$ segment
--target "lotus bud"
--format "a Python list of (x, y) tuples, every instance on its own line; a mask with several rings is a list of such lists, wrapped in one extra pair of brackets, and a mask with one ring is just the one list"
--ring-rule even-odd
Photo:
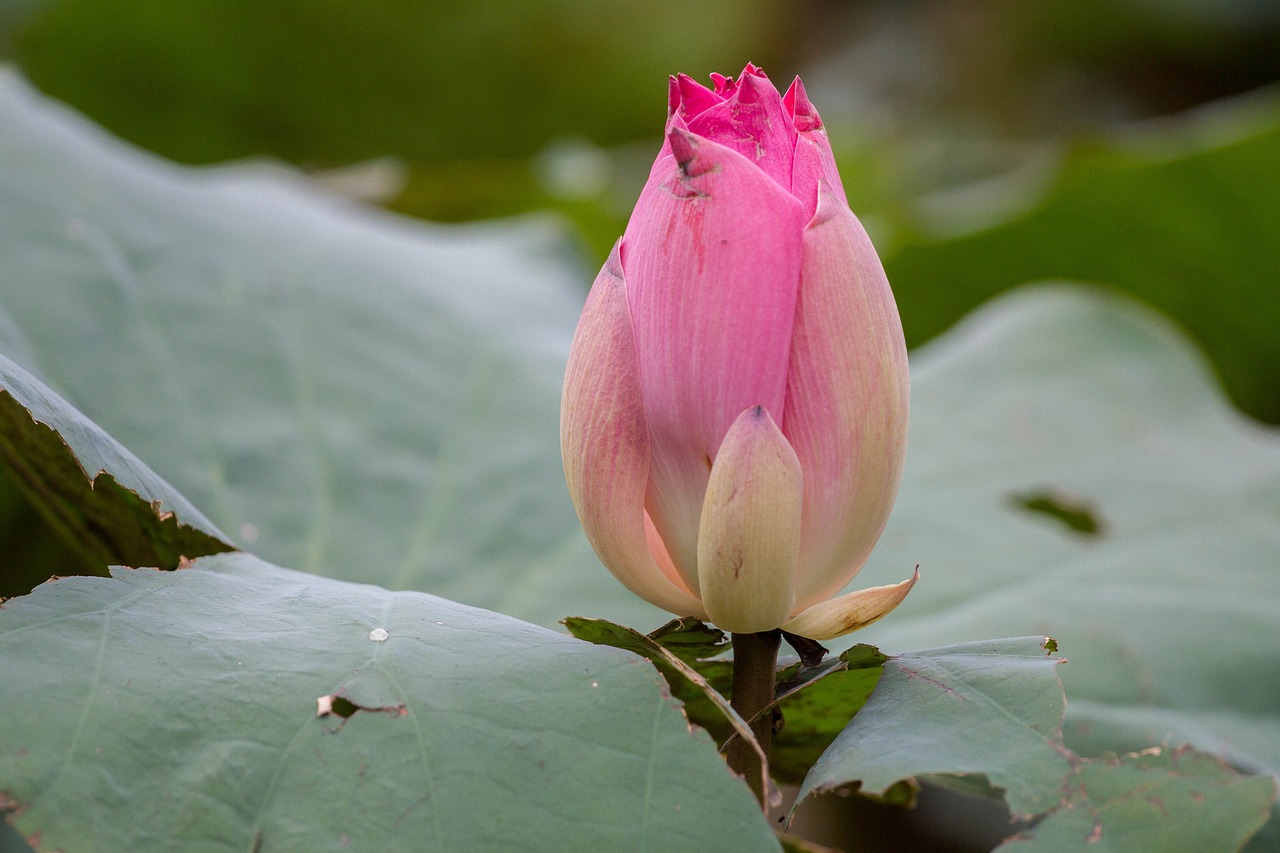
[(762, 71), (749, 64), (738, 79), (714, 75), (711, 89), (682, 75), (672, 78), (665, 141), (625, 230), (588, 295), (571, 349), (562, 399), (561, 438), (567, 485), (588, 539), (605, 566), (635, 594), (676, 615), (708, 619), (728, 632), (782, 630), (817, 640), (830, 639), (875, 621), (901, 602), (917, 578), (835, 597), (862, 567), (888, 519), (903, 469), (909, 397), (907, 354), (897, 307), (879, 259), (846, 199), (825, 130), (799, 79), (781, 96)]

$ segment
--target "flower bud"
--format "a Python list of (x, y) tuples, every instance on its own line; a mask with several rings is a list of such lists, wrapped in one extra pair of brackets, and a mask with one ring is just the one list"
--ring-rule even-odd
[(737, 80), (713, 74), (713, 89), (682, 75), (671, 79), (667, 136), (625, 231), (591, 289), (571, 348), (562, 402), (562, 451), (569, 490), (589, 540), (604, 565), (635, 594), (677, 615), (708, 619), (731, 633), (784, 629), (819, 641), (837, 636), (881, 618), (903, 599), (916, 579), (832, 598), (861, 569), (887, 520), (899, 484), (904, 457), (909, 393), (906, 349), (896, 305), (879, 259), (845, 198), (826, 133), (798, 78), (782, 96), (760, 70), (749, 64)]

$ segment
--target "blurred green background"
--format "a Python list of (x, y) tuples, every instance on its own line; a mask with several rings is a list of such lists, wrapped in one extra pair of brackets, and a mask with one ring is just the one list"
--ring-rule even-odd
[(910, 345), (920, 344), (996, 293), (1030, 280), (1076, 278), (1131, 292), (1175, 318), (1205, 347), (1232, 400), (1255, 418), (1280, 423), (1280, 301), (1273, 292), (1280, 261), (1280, 4), (1266, 0), (1083, 0), (1049, 3), (992, 0), (893, 2), (706, 2), (590, 0), (309, 0), (0, 0), (0, 52), (46, 93), (68, 102), (114, 133), (169, 158), (192, 164), (265, 156), (290, 161), (343, 193), (426, 219), (454, 221), (554, 209), (577, 224), (588, 261), (597, 264), (621, 230), (661, 136), (667, 73), (736, 72), (748, 59), (762, 65), (781, 86), (800, 73), (830, 128), (853, 208), (870, 227), (899, 299)]

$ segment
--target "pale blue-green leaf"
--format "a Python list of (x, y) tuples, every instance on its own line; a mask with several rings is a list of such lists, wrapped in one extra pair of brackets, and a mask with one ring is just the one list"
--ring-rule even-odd
[[(0, 733), (0, 800), (17, 809), (9, 818), (25, 837), (38, 832), (41, 850), (342, 850), (777, 850), (773, 835), (746, 787), (728, 771), (707, 734), (691, 730), (648, 662), (619, 650), (591, 645), (517, 620), (414, 592), (396, 592), (287, 571), (241, 553), (202, 558), (189, 570), (116, 569), (111, 578), (77, 577), (55, 581), (0, 607), (0, 702), (6, 718)], [(343, 714), (321, 716), (325, 696)]]
[(880, 680), (867, 703), (813, 766), (796, 800), (858, 780), (864, 793), (881, 796), (901, 781), (932, 774), (981, 775), (1002, 791), (1014, 815), (1027, 816), (1048, 812), (1059, 803), (1064, 780), (1072, 771), (1072, 761), (1060, 744), (1064, 697), (1055, 667), (1061, 660), (1046, 654), (1043, 636), (972, 643), (905, 653), (886, 660)]
[(1065, 789), (1064, 804), (1042, 821), (997, 848), (1002, 853), (1072, 853), (1086, 849), (1092, 853), (1143, 853), (1182, 850), (1204, 853), (1236, 853), (1268, 818), (1275, 795), (1274, 781), (1265, 777), (1242, 777), (1212, 755), (1184, 749), (1152, 749), (1143, 753), (1080, 762), (1078, 770)]
[[(918, 561), (923, 580), (893, 616), (855, 636), (887, 651), (1021, 633), (1052, 634), (1069, 660), (1060, 670), (1068, 698), (1066, 743), (1088, 755), (1187, 741), (1222, 754), (1247, 772), (1280, 774), (1280, 577), (1273, 557), (1280, 552), (1280, 436), (1231, 410), (1213, 384), (1203, 361), (1168, 323), (1130, 302), (1077, 287), (1023, 289), (989, 306), (914, 358), (911, 443), (901, 495), (884, 537), (857, 585), (892, 582)], [(1051, 515), (1024, 507), (1030, 494), (1085, 512), (1099, 524), (1097, 534), (1082, 534)]]
[(369, 210), (324, 194), (296, 174), (275, 167), (179, 168), (121, 144), (63, 108), (40, 97), (11, 71), (0, 76), (0, 351), (27, 367), (147, 462), (234, 540), (276, 562), (398, 588), (412, 587), (553, 624), (571, 612), (610, 616), (650, 628), (664, 620), (656, 610), (627, 596), (593, 561), (568, 501), (558, 456), (558, 402), (565, 355), (589, 276), (557, 225), (547, 219), (458, 227), (433, 226)]

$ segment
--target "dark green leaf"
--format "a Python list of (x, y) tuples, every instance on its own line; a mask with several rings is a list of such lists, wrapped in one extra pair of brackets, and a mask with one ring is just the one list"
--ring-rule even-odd
[(778, 832), (777, 836), (782, 846), (783, 853), (836, 853), (833, 848), (826, 847), (796, 836)]
[[(873, 647), (860, 645), (815, 667), (802, 667), (799, 662), (779, 667), (776, 704), (782, 709), (784, 725), (774, 736), (770, 754), (770, 774), (779, 782), (796, 784), (803, 780), (811, 765), (865, 702), (880, 675), (880, 666), (887, 658)], [(690, 721), (706, 729), (722, 744), (735, 731), (719, 697), (731, 697), (732, 661), (722, 659), (689, 661), (689, 666), (700, 678), (694, 678), (660, 654), (657, 647), (670, 639), (703, 638), (683, 648), (716, 649), (713, 639), (719, 632), (694, 620), (675, 620), (646, 637), (629, 628), (598, 619), (571, 617), (563, 622), (576, 638), (630, 650), (651, 660), (668, 680), (673, 695), (685, 703), (685, 711)]]
[(730, 639), (724, 632), (695, 618), (686, 617), (672, 620), (650, 633), (648, 637), (670, 651), (686, 663), (693, 664), (716, 657), (730, 651)]
[(673, 0), (653, 0), (642, 7), (616, 0), (585, 6), (560, 0), (497, 0), (481, 10), (470, 5), (393, 0), (357, 7), (328, 3), (300, 6), (269, 0), (227, 9), (193, 0), (174, 0), (160, 8), (123, 0), (56, 0), (40, 5), (17, 45), (17, 55), (42, 88), (80, 107), (122, 135), (179, 160), (203, 161), (271, 153), (303, 163), (340, 163), (392, 154), (430, 161), (530, 155), (549, 140), (576, 135), (607, 142), (652, 133), (662, 114), (665, 75), (681, 70), (693, 73), (740, 69), (745, 54), (763, 62), (785, 13), (763, 0), (686, 5)]
[(779, 671), (779, 703), (783, 716), (783, 729), (775, 735), (771, 752), (772, 773), (781, 781), (794, 784), (801, 783), (817, 759), (867, 701), (881, 675), (881, 667), (888, 658), (873, 647), (860, 644), (814, 667), (789, 666)]
[[(0, 463), (8, 468), (7, 481), (15, 485), (48, 525), (59, 534), (75, 556), (75, 561), (58, 567), (57, 574), (105, 574), (112, 563), (174, 569), (184, 560), (231, 549), (220, 532), (182, 497), (131, 454), (37, 380), (0, 355)], [(6, 563), (0, 576), (0, 597), (24, 593), (50, 576), (49, 570), (33, 571), (29, 565)]]

